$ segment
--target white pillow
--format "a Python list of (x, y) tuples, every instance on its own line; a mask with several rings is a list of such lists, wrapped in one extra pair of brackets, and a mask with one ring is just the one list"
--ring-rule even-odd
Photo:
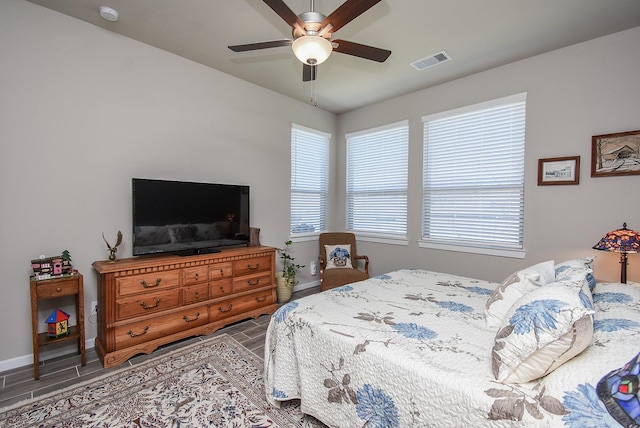
[(556, 281), (578, 273), (584, 275), (588, 282), (590, 290), (593, 291), (596, 285), (596, 281), (593, 275), (593, 263), (594, 257), (584, 257), (562, 262), (555, 265), (555, 273)]
[(524, 383), (545, 376), (586, 349), (591, 342), (593, 334), (593, 307), (587, 282), (583, 279), (583, 287), (577, 287), (567, 283), (557, 282), (536, 289), (518, 300), (508, 312), (497, 334), (492, 352), (492, 369), (496, 380), (505, 383)]
[(493, 328), (499, 327), (504, 317), (509, 309), (519, 298), (541, 286), (546, 284), (551, 283), (555, 280), (554, 261), (550, 260), (527, 268), (512, 274), (504, 280), (500, 286), (495, 289), (487, 301), (485, 307), (485, 316), (488, 327)]
[(326, 269), (341, 268), (353, 268), (351, 257), (351, 248), (350, 244), (339, 244), (337, 245), (325, 245), (326, 265)]

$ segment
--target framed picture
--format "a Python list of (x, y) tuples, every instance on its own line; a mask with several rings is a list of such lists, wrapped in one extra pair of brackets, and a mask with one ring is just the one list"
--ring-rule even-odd
[(539, 159), (538, 164), (538, 185), (575, 185), (579, 184), (580, 161), (580, 156), (571, 156), (569, 157), (563, 157)]
[(591, 177), (611, 176), (632, 175), (640, 175), (640, 130), (634, 131), (594, 136), (592, 138), (592, 154)]

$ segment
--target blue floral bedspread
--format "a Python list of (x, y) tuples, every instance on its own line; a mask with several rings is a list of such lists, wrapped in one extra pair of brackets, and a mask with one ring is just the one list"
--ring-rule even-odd
[(624, 365), (640, 351), (640, 288), (621, 284), (598, 284), (594, 292), (594, 304), (596, 308), (594, 340), (587, 350), (545, 377), (525, 384), (500, 384), (493, 378), (490, 359), (496, 331), (487, 327), (484, 317), (485, 302), (498, 283), (421, 270), (400, 270), (360, 282), (303, 298), (284, 305), (273, 315), (267, 332), (265, 354), (265, 389), (269, 402), (277, 406), (280, 402), (296, 398), (301, 400), (301, 410), (319, 419), (329, 426), (344, 427), (421, 427), (484, 426), (498, 427), (529, 426), (552, 427), (620, 426), (608, 413), (596, 393), (597, 382), (609, 372)]

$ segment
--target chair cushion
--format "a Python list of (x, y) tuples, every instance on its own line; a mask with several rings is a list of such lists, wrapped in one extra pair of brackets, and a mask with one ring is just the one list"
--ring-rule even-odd
[(351, 244), (338, 244), (336, 245), (325, 245), (326, 265), (326, 269), (332, 269), (353, 268), (351, 257)]

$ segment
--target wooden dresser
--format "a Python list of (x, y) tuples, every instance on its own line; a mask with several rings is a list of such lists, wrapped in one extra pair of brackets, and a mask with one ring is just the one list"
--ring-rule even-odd
[(149, 354), (161, 345), (191, 336), (210, 334), (228, 324), (245, 319), (275, 312), (278, 308), (275, 284), (275, 248), (258, 246), (222, 250), (218, 253), (189, 256), (149, 256), (109, 261), (95, 261), (92, 266), (98, 273), (98, 335), (95, 341), (96, 352), (105, 368), (117, 365), (140, 353)]

